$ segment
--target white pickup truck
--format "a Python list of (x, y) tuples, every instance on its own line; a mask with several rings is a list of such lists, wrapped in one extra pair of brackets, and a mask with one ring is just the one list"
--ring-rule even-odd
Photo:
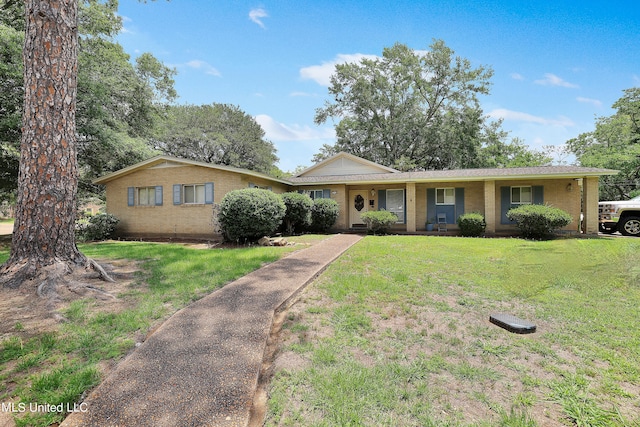
[(629, 236), (640, 236), (640, 195), (634, 198), (626, 201), (607, 201), (599, 202), (599, 228), (601, 232), (610, 234), (619, 231), (621, 234)]

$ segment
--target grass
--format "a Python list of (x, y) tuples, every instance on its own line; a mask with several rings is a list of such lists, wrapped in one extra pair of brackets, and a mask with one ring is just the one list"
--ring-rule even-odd
[[(100, 311), (100, 301), (92, 298), (76, 300), (61, 312), (67, 320), (54, 332), (35, 334), (20, 323), (16, 323), (13, 335), (0, 343), (0, 402), (23, 402), (28, 408), (30, 403), (57, 405), (77, 403), (86, 391), (98, 384), (102, 378), (100, 366), (114, 363), (133, 349), (137, 341), (143, 339), (147, 332), (179, 309), (253, 270), (276, 260), (299, 246), (201, 250), (178, 245), (131, 242), (107, 242), (80, 246), (81, 251), (88, 256), (97, 259), (139, 261), (141, 269), (133, 283), (118, 297), (126, 302), (125, 307), (117, 312)], [(62, 420), (66, 413), (32, 413), (28, 411), (15, 417), (17, 426), (46, 426)], [(303, 236), (289, 240), (306, 244), (327, 236)], [(0, 264), (8, 257), (8, 247), (0, 248)]]
[[(637, 320), (640, 303), (640, 239), (564, 239), (540, 242), (511, 239), (476, 239), (411, 236), (368, 236), (331, 266), (302, 296), (303, 300), (293, 307), (283, 328), (283, 352), (294, 352), (308, 363), (280, 371), (272, 380), (266, 425), (271, 426), (534, 426), (557, 425), (594, 426), (640, 426), (640, 327)], [(509, 312), (537, 323), (539, 332), (531, 335), (511, 334), (487, 322), (491, 312)]]

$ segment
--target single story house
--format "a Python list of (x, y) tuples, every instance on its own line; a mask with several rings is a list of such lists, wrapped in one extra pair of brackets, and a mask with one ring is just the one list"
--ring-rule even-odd
[(249, 170), (182, 159), (161, 155), (96, 179), (94, 183), (106, 185), (107, 211), (120, 219), (118, 231), (121, 235), (136, 237), (202, 237), (212, 234), (212, 204), (220, 202), (228, 191), (251, 187), (263, 188), (279, 193), (294, 191), (307, 193), (311, 198), (332, 198), (339, 204), (340, 214), (334, 227), (337, 232), (362, 227), (361, 214), (369, 210), (385, 209), (398, 215), (395, 231), (411, 233), (425, 231), (428, 222), (445, 221), (449, 230), (457, 230), (456, 218), (465, 212), (480, 212), (485, 216), (488, 235), (515, 230), (514, 225), (507, 219), (506, 213), (510, 208), (523, 204), (547, 204), (563, 209), (571, 214), (573, 221), (564, 231), (598, 234), (598, 182), (600, 176), (618, 173), (614, 170), (568, 166), (559, 166), (403, 172), (345, 153), (340, 153), (286, 179), (279, 179)]

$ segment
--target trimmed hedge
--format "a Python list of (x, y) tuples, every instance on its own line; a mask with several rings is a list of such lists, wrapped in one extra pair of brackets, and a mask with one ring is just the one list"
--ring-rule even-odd
[(486, 224), (484, 216), (481, 213), (474, 212), (468, 213), (462, 215), (457, 218), (457, 223), (460, 229), (461, 235), (467, 237), (478, 237), (482, 236), (486, 228)]
[(335, 200), (322, 198), (324, 199), (316, 199), (313, 204), (311, 211), (311, 221), (310, 230), (323, 233), (328, 231), (335, 223), (339, 215), (339, 208), (338, 204)]
[(285, 204), (280, 196), (268, 190), (252, 188), (232, 191), (226, 194), (221, 202), (218, 220), (223, 235), (228, 241), (242, 242), (253, 241), (273, 234), (281, 224), (286, 212)]
[(313, 205), (313, 200), (308, 195), (295, 192), (289, 192), (281, 195), (283, 201), (286, 208), (286, 211), (283, 219), (284, 231), (291, 236), (297, 230), (299, 231), (304, 228), (308, 227), (311, 223), (311, 213)]
[(555, 230), (569, 225), (572, 221), (571, 215), (564, 210), (546, 205), (523, 205), (509, 210), (506, 215), (509, 220), (515, 221), (517, 227), (525, 238), (538, 239), (544, 239), (550, 237)]
[(386, 233), (390, 227), (398, 221), (397, 215), (391, 212), (384, 210), (378, 211), (369, 211), (362, 214), (361, 217), (362, 221), (367, 225), (367, 229), (375, 234), (380, 233)]

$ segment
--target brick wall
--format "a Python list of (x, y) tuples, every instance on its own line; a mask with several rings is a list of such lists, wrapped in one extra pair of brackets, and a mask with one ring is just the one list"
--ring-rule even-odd
[[(142, 235), (175, 237), (212, 235), (212, 205), (199, 204), (195, 205), (173, 205), (173, 184), (203, 184), (207, 182), (214, 182), (214, 202), (219, 203), (227, 192), (237, 189), (248, 188), (250, 183), (263, 187), (271, 186), (274, 192), (279, 193), (288, 191), (285, 185), (234, 172), (195, 166), (187, 165), (183, 166), (168, 166), (154, 167), (137, 171), (106, 183), (107, 203), (107, 211), (120, 219), (117, 233), (124, 235)], [(128, 206), (127, 191), (128, 187), (151, 187), (154, 186), (163, 186), (163, 206), (138, 206)]]

